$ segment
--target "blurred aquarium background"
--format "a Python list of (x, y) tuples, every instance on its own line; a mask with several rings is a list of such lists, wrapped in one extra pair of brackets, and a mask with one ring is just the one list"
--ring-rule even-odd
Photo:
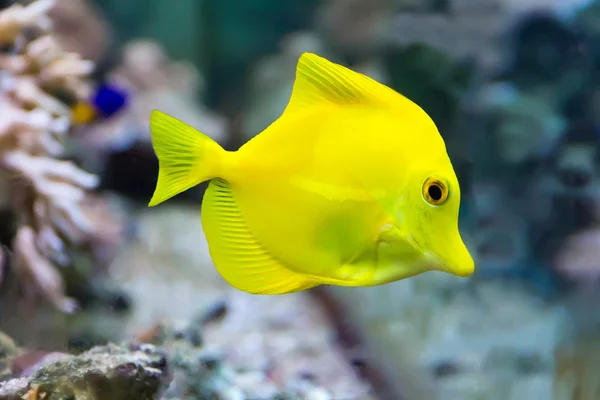
[[(1, 0), (0, 5), (0, 379), (0, 400), (144, 400), (148, 399), (299, 400), (599, 400), (600, 391), (600, 0)], [(146, 208), (157, 176), (157, 162), (149, 141), (148, 118), (152, 108), (167, 112), (204, 131), (228, 149), (235, 149), (277, 119), (288, 101), (299, 54), (311, 51), (373, 77), (411, 98), (430, 114), (442, 134), (462, 185), (461, 231), (476, 261), (476, 273), (467, 280), (435, 272), (376, 288), (324, 288), (283, 296), (252, 296), (234, 290), (223, 281), (211, 263), (199, 216), (204, 184), (155, 209)], [(104, 101), (116, 106), (94, 113), (93, 108)]]

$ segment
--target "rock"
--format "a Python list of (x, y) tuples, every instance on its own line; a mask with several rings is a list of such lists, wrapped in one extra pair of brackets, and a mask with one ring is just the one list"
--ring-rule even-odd
[(12, 360), (16, 357), (20, 355), (21, 351), (20, 350), (12, 339), (7, 335), (0, 331), (0, 380), (6, 379), (10, 377), (12, 372), (11, 369)]
[(165, 356), (152, 346), (134, 347), (126, 347), (109, 344), (110, 345), (96, 347), (78, 356), (65, 356), (51, 363), (43, 365), (29, 376), (13, 379), (0, 384), (0, 400), (29, 399), (61, 400), (67, 398), (73, 398), (89, 400), (126, 400), (134, 398), (140, 400), (153, 400), (161, 394), (169, 380), (167, 372)]
[[(164, 399), (222, 399), (226, 400), (265, 399), (297, 400), (304, 399), (325, 400), (332, 399), (329, 391), (306, 379), (287, 379), (282, 383), (267, 369), (258, 367), (241, 369), (237, 368), (227, 359), (225, 353), (213, 350), (208, 346), (202, 346), (203, 340), (198, 340), (191, 334), (194, 330), (199, 331), (203, 321), (200, 319), (195, 322), (182, 328), (165, 327), (157, 342), (158, 346), (168, 354), (169, 366), (173, 372), (173, 381), (164, 395)], [(351, 397), (358, 399), (363, 397)]]

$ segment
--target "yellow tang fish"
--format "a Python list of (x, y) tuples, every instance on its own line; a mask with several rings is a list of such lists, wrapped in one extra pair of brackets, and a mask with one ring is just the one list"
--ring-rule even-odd
[(414, 276), (430, 270), (440, 270), (465, 278), (474, 272), (474, 263), (458, 231), (460, 188), (443, 140), (434, 123), (420, 107), (405, 97), (366, 76), (310, 53), (304, 53), (299, 59), (291, 99), (281, 117), (237, 151), (226, 151), (210, 138), (185, 123), (158, 111), (153, 111), (150, 121), (152, 142), (159, 161), (158, 183), (148, 206), (155, 206), (204, 181), (211, 180), (202, 203), (201, 217), (213, 262), (224, 279), (237, 289), (254, 294), (279, 294), (299, 291), (323, 284), (343, 286), (374, 286)]

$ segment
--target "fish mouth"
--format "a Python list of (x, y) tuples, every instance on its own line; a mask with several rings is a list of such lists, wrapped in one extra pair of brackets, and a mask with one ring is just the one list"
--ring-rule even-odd
[(447, 245), (444, 250), (438, 252), (424, 249), (411, 235), (408, 240), (415, 250), (422, 252), (426, 264), (428, 264), (430, 269), (448, 273), (460, 277), (469, 277), (474, 271), (474, 262), (467, 248), (459, 237), (458, 243)]
[(413, 270), (422, 272), (435, 270), (448, 273), (460, 277), (467, 277), (473, 273), (474, 269), (474, 264), (472, 259), (459, 234), (453, 239), (440, 243), (432, 248), (429, 246), (424, 246), (411, 234), (407, 234), (397, 235), (393, 234), (385, 238), (382, 242), (395, 243), (400, 244), (389, 255), (401, 262), (409, 261)]
[(461, 240), (461, 244), (456, 246), (452, 251), (444, 252), (444, 256), (437, 254), (434, 256), (437, 258), (442, 271), (463, 278), (469, 277), (474, 271), (474, 261), (466, 247)]
[(439, 254), (431, 251), (423, 251), (424, 257), (424, 263), (429, 270), (438, 271), (452, 274), (451, 269), (448, 265)]

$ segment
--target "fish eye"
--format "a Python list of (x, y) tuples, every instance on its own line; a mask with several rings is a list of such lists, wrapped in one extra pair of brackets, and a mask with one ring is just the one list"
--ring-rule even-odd
[(424, 182), (422, 189), (422, 196), (429, 204), (434, 205), (439, 205), (443, 204), (447, 200), (449, 192), (446, 184), (437, 178), (431, 177)]

